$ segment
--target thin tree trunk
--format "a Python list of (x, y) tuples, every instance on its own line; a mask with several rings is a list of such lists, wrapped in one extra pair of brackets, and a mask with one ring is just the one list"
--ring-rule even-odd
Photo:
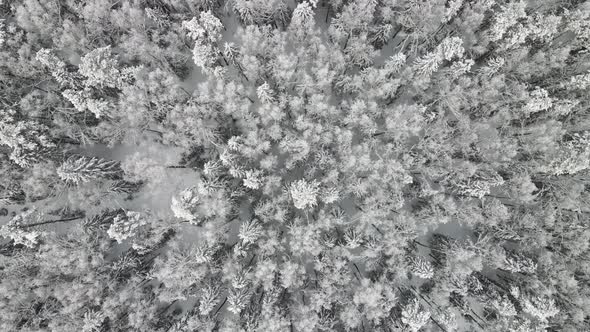
[(68, 218), (54, 220), (50, 220), (41, 222), (23, 225), (20, 227), (25, 228), (33, 227), (37, 226), (49, 224), (61, 222), (66, 222), (84, 218), (84, 215), (80, 215), (80, 216)]
[(217, 309), (213, 315), (214, 316), (218, 313), (225, 304), (227, 301), (227, 297), (225, 297), (224, 301), (222, 303)]

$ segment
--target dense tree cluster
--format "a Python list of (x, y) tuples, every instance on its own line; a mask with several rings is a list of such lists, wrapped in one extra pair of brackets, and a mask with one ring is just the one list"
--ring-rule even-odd
[(131, 0), (0, 0), (0, 331), (178, 331), (589, 331), (590, 323), (590, 3), (575, 0)]

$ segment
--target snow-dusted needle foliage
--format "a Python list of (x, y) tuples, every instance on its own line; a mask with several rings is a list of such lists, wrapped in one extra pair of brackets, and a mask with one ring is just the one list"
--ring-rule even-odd
[(316, 181), (308, 182), (305, 180), (297, 180), (289, 185), (289, 192), (292, 198), (294, 206), (299, 209), (303, 210), (307, 208), (313, 208), (317, 203), (317, 198), (319, 191), (319, 185)]
[(45, 161), (55, 146), (48, 133), (48, 128), (42, 124), (35, 121), (27, 120), (19, 120), (17, 111), (11, 109), (5, 110), (0, 108), (0, 144), (9, 147), (11, 150), (8, 156), (13, 162), (22, 167), (29, 167), (38, 162)]
[(123, 215), (119, 215), (114, 218), (113, 222), (107, 231), (107, 234), (113, 239), (120, 243), (127, 239), (136, 235), (139, 227), (146, 225), (147, 221), (143, 218), (139, 212), (132, 211), (128, 211)]
[(15, 216), (4, 225), (0, 226), (0, 236), (11, 239), (15, 244), (19, 244), (28, 247), (32, 248), (39, 244), (42, 233), (36, 230), (30, 228), (32, 223), (33, 225), (36, 221), (36, 210), (32, 209), (32, 210), (25, 211)]
[(76, 185), (96, 179), (113, 177), (119, 175), (121, 172), (119, 162), (105, 160), (101, 158), (81, 156), (71, 156), (62, 164), (57, 169), (57, 174), (62, 180)]
[(420, 305), (417, 299), (412, 299), (404, 308), (402, 311), (402, 322), (408, 326), (410, 331), (419, 331), (428, 321), (431, 315), (428, 311), (423, 311), (420, 307)]

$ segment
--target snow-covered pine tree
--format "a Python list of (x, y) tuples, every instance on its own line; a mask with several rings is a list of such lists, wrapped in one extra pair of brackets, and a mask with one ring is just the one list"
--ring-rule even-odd
[(57, 172), (58, 176), (63, 180), (69, 183), (77, 185), (94, 180), (101, 179), (110, 179), (119, 177), (121, 174), (120, 162), (116, 161), (110, 161), (95, 157), (88, 157), (79, 155), (70, 156), (70, 157), (58, 167)]
[(49, 135), (49, 128), (41, 123), (25, 119), (20, 119), (17, 112), (11, 109), (5, 110), (0, 108), (0, 144), (8, 146), (11, 150), (9, 157), (12, 161), (24, 168), (33, 166), (32, 165), (48, 159), (56, 146)]

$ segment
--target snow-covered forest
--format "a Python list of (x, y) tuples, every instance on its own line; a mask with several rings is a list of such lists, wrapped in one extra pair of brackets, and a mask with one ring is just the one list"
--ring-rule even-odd
[(0, 331), (131, 332), (494, 331), (590, 331), (590, 3), (577, 0), (0, 0)]

